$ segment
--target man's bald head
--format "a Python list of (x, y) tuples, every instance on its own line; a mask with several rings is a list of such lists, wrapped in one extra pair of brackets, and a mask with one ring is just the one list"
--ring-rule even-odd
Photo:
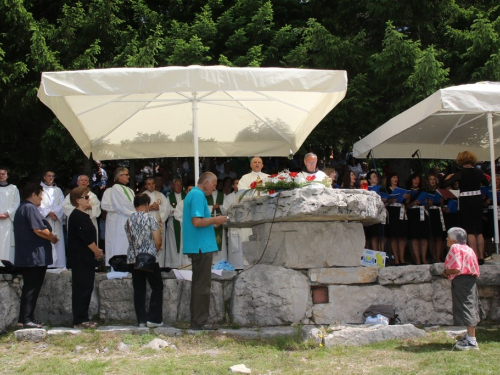
[(261, 172), (261, 171), (263, 167), (263, 162), (261, 158), (259, 157), (254, 157), (251, 159), (250, 166), (253, 172), (257, 173)]

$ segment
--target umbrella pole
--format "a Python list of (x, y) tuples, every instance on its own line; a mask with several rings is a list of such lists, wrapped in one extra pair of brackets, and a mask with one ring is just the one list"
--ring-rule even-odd
[(193, 133), (194, 155), (194, 161), (195, 179), (195, 183), (197, 184), (199, 177), (199, 160), (198, 137), (198, 129), (197, 112), (198, 108), (197, 105), (198, 103), (197, 98), (197, 94), (195, 91), (193, 94), (192, 106), (193, 118)]
[(497, 189), (496, 182), (496, 170), (494, 148), (494, 138), (493, 134), (492, 113), (487, 113), (487, 124), (489, 136), (490, 153), (492, 186), (493, 195), (492, 193), (493, 203), (494, 225), (494, 232), (495, 248), (497, 255), (499, 252), (499, 238), (498, 217), (498, 213), (497, 208), (498, 206), (496, 190)]

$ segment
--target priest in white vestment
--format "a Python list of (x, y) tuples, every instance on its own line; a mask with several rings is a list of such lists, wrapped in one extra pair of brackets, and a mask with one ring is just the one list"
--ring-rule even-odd
[(106, 248), (106, 254), (110, 257), (117, 255), (127, 255), (127, 250), (129, 245), (125, 230), (125, 225), (131, 214), (135, 212), (135, 208), (133, 202), (135, 195), (134, 191), (127, 186), (130, 178), (128, 168), (120, 167), (115, 170), (114, 175), (115, 184), (113, 186), (110, 190), (110, 198), (112, 209), (116, 214), (113, 237), (111, 245), (111, 250)]
[[(261, 157), (253, 157), (250, 162), (250, 166), (252, 170), (250, 173), (243, 175), (239, 181), (238, 186), (238, 190), (245, 190), (250, 189), (251, 184), (259, 178), (262, 180), (270, 175), (262, 172), (263, 164)], [(261, 196), (268, 193), (261, 192)]]
[(307, 153), (304, 158), (304, 165), (305, 167), (302, 172), (299, 173), (299, 176), (307, 180), (309, 180), (314, 177), (313, 181), (321, 182), (327, 175), (322, 171), (317, 169), (317, 163), (318, 157), (313, 153)]
[(145, 187), (147, 189), (143, 192), (150, 197), (151, 203), (149, 207), (149, 214), (155, 218), (159, 225), (160, 232), (162, 239), (162, 245), (157, 254), (157, 260), (160, 265), (165, 264), (165, 251), (166, 247), (165, 240), (165, 225), (168, 215), (168, 201), (164, 194), (156, 190), (155, 177), (148, 177), (145, 182)]
[(105, 254), (106, 266), (109, 266), (109, 260), (112, 255), (112, 245), (114, 238), (117, 214), (113, 209), (111, 202), (111, 188), (107, 188), (104, 192), (102, 198), (101, 205), (101, 209), (106, 212), (105, 227), (105, 232), (104, 230), (105, 238)]
[[(241, 269), (248, 264), (244, 257), (241, 245), (243, 242), (248, 241), (249, 236), (252, 235), (252, 228), (234, 228), (229, 232), (231, 247), (228, 254), (233, 261), (229, 261), (234, 265), (236, 269)], [(257, 179), (263, 180), (270, 175), (262, 173), (263, 163), (261, 157), (253, 157), (250, 164), (252, 170), (251, 173), (245, 175), (239, 180), (238, 191), (250, 189), (252, 183), (258, 180)], [(244, 197), (243, 199), (252, 197), (252, 194), (248, 193)], [(267, 195), (267, 192), (261, 192), (260, 195)]]
[[(0, 259), (7, 260), (14, 264), (15, 251), (13, 226), (14, 216), (16, 211), (20, 204), (20, 197), (19, 192), (16, 186), (8, 183), (8, 174), (9, 172), (7, 167), (0, 167)], [(4, 265), (0, 261), (0, 267)]]
[(50, 268), (66, 268), (66, 259), (63, 226), (63, 220), (64, 214), (62, 206), (64, 199), (63, 191), (54, 184), (55, 174), (53, 171), (47, 170), (44, 175), (41, 184), (43, 188), (42, 200), (41, 204), (38, 208), (39, 212), (47, 219), (52, 228), (52, 232), (58, 239), (57, 243), (52, 245), (53, 264), (48, 266)]
[[(84, 211), (88, 214), (92, 221), (96, 230), (97, 237), (96, 238), (96, 244), (98, 243), (99, 235), (99, 227), (96, 219), (100, 216), (101, 212), (100, 202), (97, 196), (90, 190), (88, 194), (90, 198), (87, 202), (83, 203), (88, 208)], [(65, 198), (63, 202), (62, 206), (64, 213), (68, 218), (75, 208), (70, 201), (70, 193)], [(84, 175), (80, 175), (77, 180), (77, 187), (89, 187), (89, 180), (88, 176)]]
[(160, 263), (160, 268), (168, 267), (171, 268), (180, 268), (186, 262), (182, 260), (185, 259), (182, 249), (182, 224), (174, 217), (174, 213), (178, 204), (184, 200), (186, 193), (182, 191), (182, 181), (179, 179), (175, 179), (172, 183), (172, 192), (167, 196), (168, 206), (168, 216), (166, 236), (166, 246), (165, 259), (163, 264)]

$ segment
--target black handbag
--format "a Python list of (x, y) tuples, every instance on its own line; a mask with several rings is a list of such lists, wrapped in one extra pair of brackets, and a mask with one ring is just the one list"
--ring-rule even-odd
[(127, 256), (125, 255), (115, 255), (109, 259), (109, 263), (113, 270), (119, 272), (129, 272), (129, 266), (127, 262)]
[(153, 269), (156, 262), (156, 257), (150, 254), (146, 253), (141, 253), (137, 254), (135, 249), (134, 242), (130, 229), (129, 222), (127, 219), (127, 228), (131, 239), (130, 244), (134, 252), (135, 262), (134, 269), (149, 272), (153, 272)]

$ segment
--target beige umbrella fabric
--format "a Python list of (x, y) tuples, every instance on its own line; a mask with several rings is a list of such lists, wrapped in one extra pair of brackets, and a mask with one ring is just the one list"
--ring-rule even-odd
[(94, 158), (105, 160), (113, 159), (198, 156), (247, 156), (251, 155), (274, 156), (288, 156), (291, 151), (296, 152), (317, 124), (344, 98), (347, 87), (347, 73), (343, 71), (274, 68), (233, 68), (218, 66), (190, 66), (155, 68), (120, 68), (79, 71), (44, 72), (38, 94), (39, 99), (52, 110), (88, 157), (92, 152)]

